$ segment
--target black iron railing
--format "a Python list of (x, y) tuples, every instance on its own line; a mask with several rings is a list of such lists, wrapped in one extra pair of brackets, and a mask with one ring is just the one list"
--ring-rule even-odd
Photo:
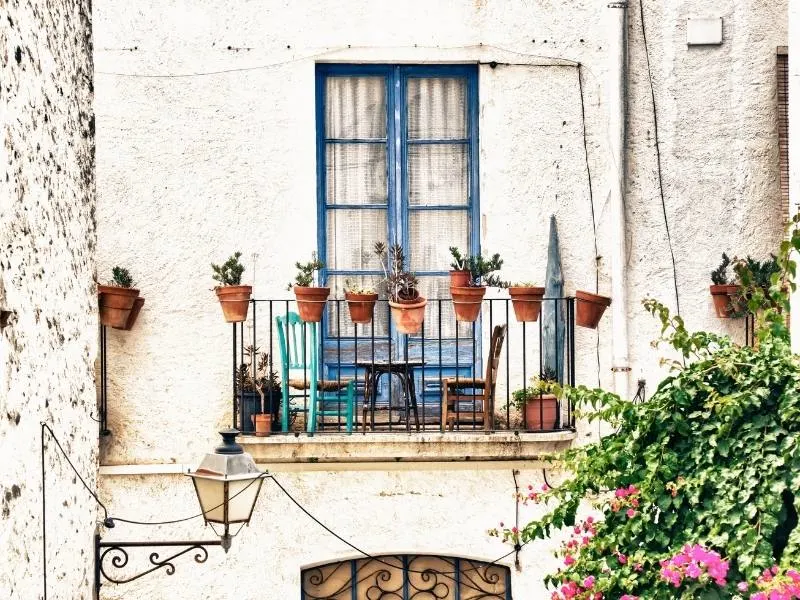
[[(385, 300), (376, 303), (374, 319), (364, 326), (351, 323), (346, 300), (328, 299), (322, 323), (284, 324), (283, 344), (275, 317), (289, 318), (297, 309), (295, 300), (251, 300), (247, 321), (232, 325), (233, 397), (233, 426), (247, 434), (255, 432), (251, 415), (261, 411), (261, 396), (242, 380), (240, 370), (243, 364), (248, 375), (254, 374), (247, 347), (268, 353), (268, 368), (285, 380), (290, 356), (288, 336), (290, 326), (308, 344), (301, 354), (309, 369), (288, 370), (295, 389), (281, 383), (281, 390), (264, 390), (264, 411), (272, 415), (272, 433), (327, 432), (446, 431), (448, 423), (442, 423), (442, 399), (445, 384), (449, 380), (456, 397), (450, 410), (453, 431), (514, 430), (556, 431), (574, 429), (574, 414), (571, 405), (530, 392), (535, 377), (553, 373), (560, 381), (575, 385), (575, 300), (571, 298), (543, 298), (541, 314), (536, 322), (517, 322), (510, 299), (485, 299), (476, 323), (456, 322), (451, 299), (428, 299), (426, 318), (418, 334), (397, 334)], [(484, 419), (484, 390), (468, 386), (476, 379), (486, 380), (489, 348), (496, 325), (507, 325), (494, 378), (493, 405), (489, 420)], [(312, 350), (318, 352), (318, 378), (327, 382), (321, 389), (341, 390), (317, 400), (319, 415), (310, 428), (310, 366)], [(354, 381), (355, 401), (353, 421), (348, 428), (346, 387)], [(514, 391), (540, 401), (526, 410), (514, 404)], [(283, 401), (284, 391), (296, 396), (288, 403)], [(312, 326), (318, 328), (314, 344)], [(289, 407), (285, 419), (283, 406)]]

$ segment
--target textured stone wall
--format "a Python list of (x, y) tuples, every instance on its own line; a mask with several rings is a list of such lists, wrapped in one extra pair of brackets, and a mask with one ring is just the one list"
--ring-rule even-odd
[[(11, 313), (0, 337), (0, 597), (27, 600), (43, 597), (40, 450), (40, 421), (50, 423), (77, 468), (88, 477), (89, 486), (96, 485), (98, 426), (91, 418), (95, 405), (94, 369), (97, 324), (94, 280), (95, 216), (94, 136), (90, 0), (0, 0), (0, 117), (2, 141), (0, 145), (0, 309)], [(46, 451), (48, 507), (47, 518), (48, 598), (71, 600), (92, 598), (95, 503), (80, 486), (51, 442)]]

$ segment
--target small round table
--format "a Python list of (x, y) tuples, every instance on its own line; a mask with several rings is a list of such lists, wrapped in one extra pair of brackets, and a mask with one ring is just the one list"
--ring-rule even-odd
[(383, 361), (356, 361), (356, 367), (365, 369), (365, 385), (363, 413), (363, 432), (366, 433), (366, 419), (368, 409), (370, 413), (371, 430), (375, 430), (375, 405), (379, 380), (382, 375), (388, 374), (391, 386), (391, 377), (396, 376), (400, 379), (402, 386), (406, 417), (406, 430), (410, 431), (409, 411), (413, 409), (416, 430), (419, 431), (419, 420), (413, 369), (422, 367), (426, 364), (421, 361), (399, 361), (395, 362)]

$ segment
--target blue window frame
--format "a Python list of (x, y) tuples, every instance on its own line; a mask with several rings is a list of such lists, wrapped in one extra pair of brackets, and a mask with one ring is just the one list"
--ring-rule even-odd
[[(423, 296), (448, 298), (446, 283), (450, 260), (447, 247), (454, 244), (476, 254), (479, 250), (478, 103), (477, 65), (434, 65), (318, 64), (316, 68), (316, 97), (318, 233), (318, 253), (326, 266), (320, 276), (338, 298), (345, 278), (377, 281), (382, 272), (371, 250), (375, 240), (402, 244), (412, 271), (420, 278)], [(342, 364), (342, 341), (352, 341), (355, 329), (329, 305), (323, 340), (336, 340), (337, 359), (322, 362)], [(454, 338), (455, 319), (442, 316), (443, 329), (437, 328), (433, 309), (426, 316), (426, 341), (436, 339), (439, 329), (442, 340)], [(375, 337), (385, 339), (390, 335), (388, 312), (376, 315)], [(396, 333), (388, 345), (392, 353), (405, 350)], [(460, 365), (471, 364), (471, 358), (461, 354)], [(373, 333), (368, 329), (359, 329), (359, 336)], [(326, 351), (332, 345), (323, 341)], [(329, 368), (326, 375), (335, 376)]]

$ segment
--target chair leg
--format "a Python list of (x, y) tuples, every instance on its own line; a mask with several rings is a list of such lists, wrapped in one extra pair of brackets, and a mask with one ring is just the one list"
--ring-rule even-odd
[(444, 387), (441, 411), (441, 430), (443, 434), (447, 430), (448, 410), (449, 392), (449, 388), (445, 383)]
[(355, 409), (355, 381), (348, 382), (347, 391), (347, 425), (346, 425), (348, 434), (352, 434)]
[(284, 379), (284, 384), (282, 387), (282, 407), (281, 424), (283, 433), (288, 432), (289, 426), (289, 402), (288, 385)]

